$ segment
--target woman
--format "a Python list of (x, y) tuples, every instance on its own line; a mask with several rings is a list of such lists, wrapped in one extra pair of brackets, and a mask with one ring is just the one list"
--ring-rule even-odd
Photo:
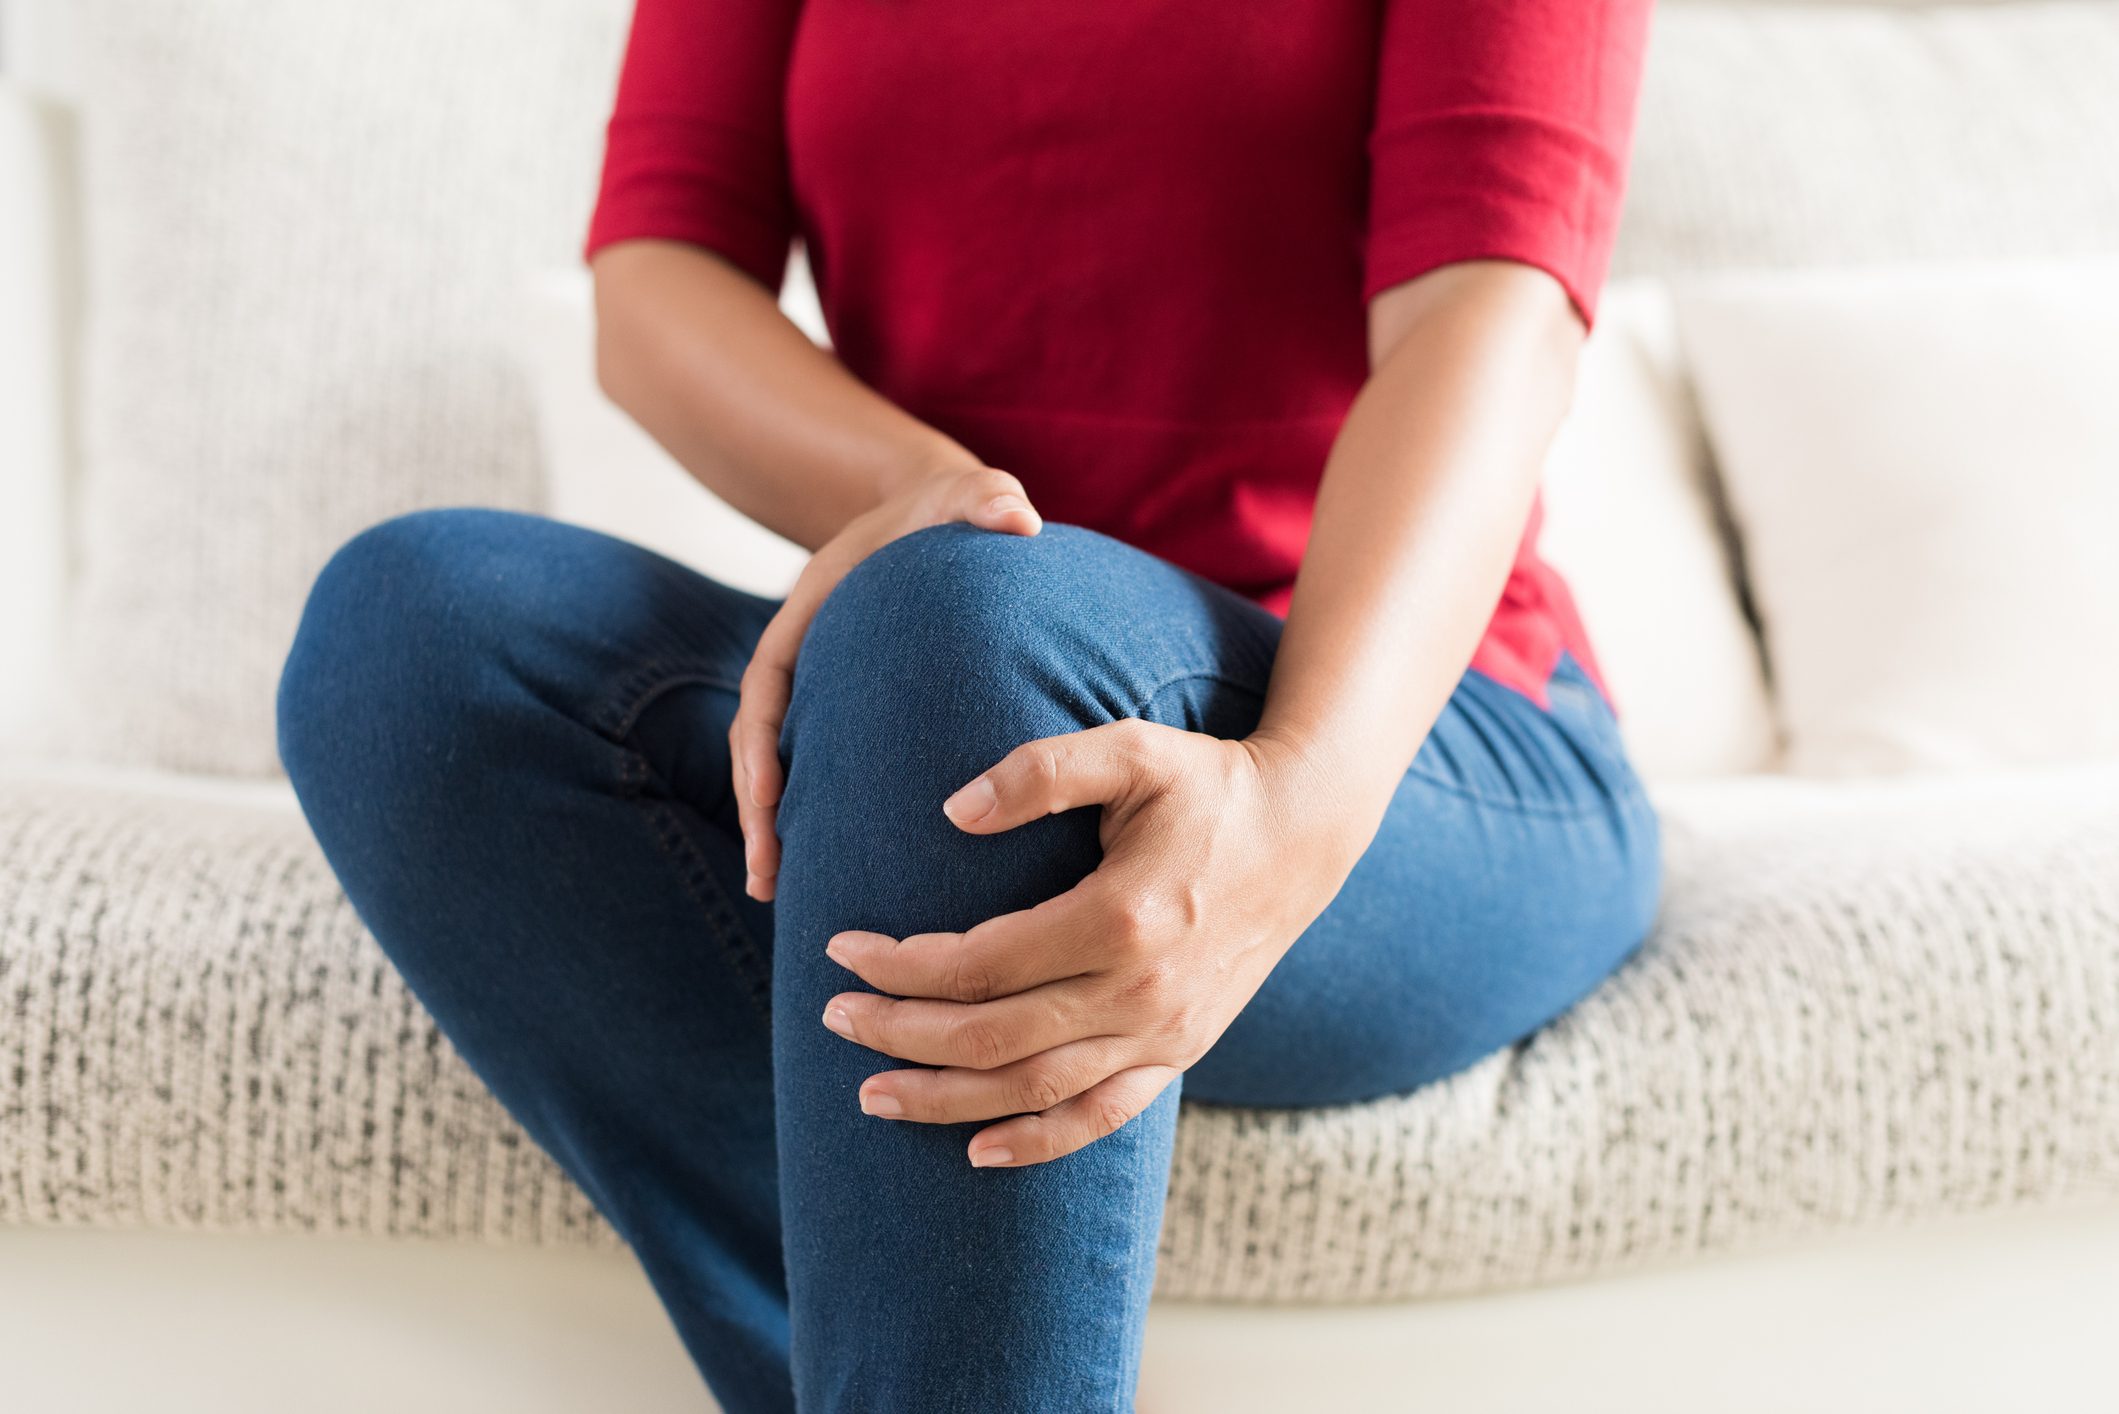
[[(1608, 260), (1647, 0), (1157, 0), (1118, 11), (1052, 0), (979, 7), (850, 0), (639, 0), (590, 237), (605, 387), (708, 487), (816, 554), (784, 603), (743, 594), (620, 541), (520, 514), (446, 509), (386, 521), (344, 546), (315, 586), (281, 686), (281, 750), (318, 837), (363, 918), (463, 1055), (634, 1246), (713, 1391), (729, 1411), (1121, 1410), (1131, 1405), (1180, 1095), (1243, 1106), (1335, 1105), (1416, 1088), (1522, 1039), (1592, 989), (1638, 946), (1655, 912), (1658, 838), (1564, 587), (1535, 554), (1537, 475)], [(794, 235), (806, 240), (836, 347), (819, 352), (774, 302)]]

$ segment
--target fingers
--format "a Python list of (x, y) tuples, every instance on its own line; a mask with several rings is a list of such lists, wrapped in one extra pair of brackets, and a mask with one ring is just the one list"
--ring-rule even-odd
[(829, 552), (818, 552), (761, 635), (739, 685), (739, 707), (729, 735), (733, 785), (746, 861), (746, 893), (767, 902), (774, 897), (780, 855), (775, 816), (785, 780), (779, 757), (779, 736), (791, 701), (796, 656), (822, 595), (841, 573)]
[(858, 1092), (863, 1113), (908, 1122), (942, 1124), (991, 1120), (1017, 1114), (1046, 1111), (1099, 1083), (1125, 1062), (1127, 1041), (1117, 1037), (1096, 1037), (1070, 1043), (991, 1071), (957, 1067), (886, 1071), (870, 1078)]
[(771, 673), (755, 661), (745, 675), (741, 702), (730, 731), (732, 778), (746, 864), (746, 892), (756, 899), (771, 900), (780, 859), (776, 827), (776, 809), (782, 781), (777, 746), (779, 723), (784, 718), (783, 693), (770, 685)]
[(980, 1131), (969, 1140), (968, 1155), (973, 1167), (1017, 1167), (1046, 1162), (1069, 1154), (1113, 1133), (1144, 1111), (1181, 1072), (1176, 1066), (1144, 1064), (1119, 1071), (1078, 1094), (1039, 1113), (1021, 1115)]
[(1177, 730), (1128, 718), (1076, 733), (1034, 740), (1017, 747), (995, 765), (959, 789), (943, 803), (942, 810), (960, 829), (977, 834), (998, 833), (1050, 814), (1087, 805), (1119, 803), (1159, 783), (1163, 775), (1164, 734)]
[(922, 998), (898, 998), (863, 992), (838, 993), (826, 1003), (823, 1023), (841, 1037), (883, 1054), (924, 1064), (992, 1070), (1062, 1044), (1104, 1032), (1103, 1026), (1091, 1027), (1081, 1019), (1089, 999), (1067, 983), (1054, 983), (984, 1003), (966, 1004)]
[(896, 996), (926, 998), (963, 1003), (985, 1002), (1086, 973), (1104, 961), (1096, 945), (1103, 932), (1092, 908), (1095, 890), (1087, 882), (1027, 910), (999, 916), (962, 933), (928, 933), (897, 939), (860, 929), (836, 934), (826, 944), (827, 955), (879, 991)]
[(949, 504), (944, 507), (944, 519), (960, 519), (983, 529), (1028, 536), (1037, 534), (1042, 527), (1042, 521), (1018, 479), (1009, 473), (993, 468), (984, 468), (962, 475), (951, 487)]
[[(815, 553), (762, 635), (741, 682), (739, 710), (730, 732), (732, 773), (746, 860), (746, 892), (763, 902), (773, 899), (780, 854), (776, 830), (776, 810), (785, 782), (777, 747), (792, 695), (796, 660), (810, 623), (833, 587), (867, 554), (919, 524), (960, 519), (989, 530), (1028, 536), (1037, 534), (1043, 524), (1017, 477), (998, 469), (984, 468), (961, 475), (893, 511), (897, 524), (873, 511)], [(914, 526), (901, 523), (909, 505), (916, 518)]]

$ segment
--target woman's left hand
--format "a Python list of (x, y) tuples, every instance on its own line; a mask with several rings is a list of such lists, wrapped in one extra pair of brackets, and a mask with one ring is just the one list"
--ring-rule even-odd
[(1364, 845), (1297, 753), (1269, 738), (1221, 739), (1135, 719), (1023, 744), (943, 803), (948, 818), (970, 834), (995, 834), (1070, 808), (1101, 804), (1103, 861), (1081, 884), (1054, 899), (961, 932), (902, 937), (851, 930), (828, 940), (828, 955), (885, 995), (852, 990), (832, 997), (823, 1020), (833, 1031), (873, 1050), (940, 1069), (900, 1069), (874, 1075), (860, 1089), (867, 1114), (931, 1124), (1001, 1119), (972, 1136), (967, 1150), (973, 1166), (1028, 1165), (1056, 1159), (1109, 1134), (1138, 1114), (1217, 1041), (1298, 936), (1332, 899)]

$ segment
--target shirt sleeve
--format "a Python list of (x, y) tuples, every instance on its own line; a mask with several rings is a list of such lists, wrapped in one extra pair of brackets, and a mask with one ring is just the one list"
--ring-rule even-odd
[(1369, 222), (1364, 251), (1364, 299), (1443, 264), (1475, 258), (1507, 258), (1539, 267), (1557, 278), (1584, 319), (1590, 321), (1609, 262), (1623, 188), (1652, 0), (1384, 0), (1370, 156)]
[(651, 238), (685, 242), (715, 251), (777, 293), (784, 275), (795, 226), (786, 152), (784, 98), (787, 63), (799, 6), (798, 0), (637, 0), (609, 125), (599, 191), (584, 248), (584, 258), (617, 240)]

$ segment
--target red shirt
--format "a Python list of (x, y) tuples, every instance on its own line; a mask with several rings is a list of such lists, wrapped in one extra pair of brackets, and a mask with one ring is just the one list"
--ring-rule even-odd
[[(1328, 450), (1367, 373), (1366, 298), (1451, 260), (1503, 256), (1549, 270), (1590, 318), (1613, 238), (1650, 0), (1023, 0), (918, 4), (903, 0), (638, 0), (587, 251), (627, 238), (675, 239), (713, 250), (777, 291), (794, 236), (804, 239), (837, 356), (882, 395), (1019, 477), (1046, 518), (1098, 528), (1285, 612)], [(1537, 556), (1534, 510), (1506, 589), (1472, 665), (1538, 699), (1563, 648), (1597, 671), (1565, 585)]]

